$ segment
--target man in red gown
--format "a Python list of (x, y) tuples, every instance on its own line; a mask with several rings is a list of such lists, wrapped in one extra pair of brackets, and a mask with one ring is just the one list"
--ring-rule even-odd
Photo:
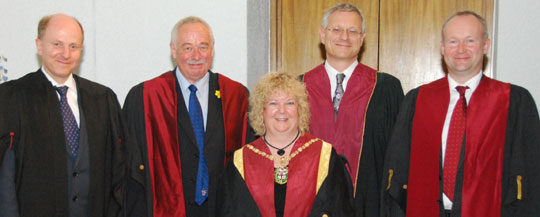
[[(128, 145), (129, 161), (127, 203), (127, 216), (172, 217), (194, 216), (198, 217), (215, 216), (216, 198), (217, 187), (226, 161), (232, 156), (233, 152), (245, 143), (247, 135), (247, 103), (248, 91), (243, 85), (224, 76), (210, 71), (213, 56), (214, 40), (209, 25), (198, 17), (188, 17), (179, 21), (172, 30), (171, 52), (178, 65), (175, 69), (133, 87), (127, 96), (123, 110), (131, 135)], [(200, 119), (192, 119), (192, 111), (200, 115)]]
[(540, 212), (540, 164), (536, 163), (540, 156), (540, 122), (534, 101), (528, 91), (521, 87), (488, 78), (482, 74), (483, 59), (490, 46), (486, 22), (482, 17), (472, 11), (463, 11), (451, 16), (443, 26), (442, 33), (441, 52), (448, 67), (448, 76), (410, 91), (404, 100), (389, 147), (384, 169), (382, 203), (382, 216), (460, 216), (464, 217), (483, 216), (497, 217), (530, 216), (538, 216)]
[(354, 188), (356, 216), (378, 216), (379, 208), (379, 192), (382, 175), (382, 168), (386, 151), (386, 145), (389, 140), (399, 106), (403, 97), (403, 91), (399, 80), (389, 74), (381, 73), (358, 62), (358, 55), (365, 36), (365, 22), (362, 14), (353, 4), (341, 3), (328, 10), (323, 19), (319, 30), (321, 42), (325, 45), (326, 55), (326, 61), (305, 74), (303, 78), (308, 94), (311, 114), (310, 133), (332, 144), (340, 155), (344, 155), (348, 161), (348, 166)]

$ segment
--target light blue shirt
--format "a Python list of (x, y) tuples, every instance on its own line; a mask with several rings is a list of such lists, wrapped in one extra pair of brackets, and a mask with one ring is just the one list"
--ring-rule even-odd
[[(205, 73), (207, 74), (201, 79), (194, 84), (197, 88), (196, 95), (201, 106), (203, 117), (204, 128), (206, 131), (207, 122), (208, 104), (209, 82), (209, 73)], [(186, 108), (189, 113), (189, 99), (191, 92), (188, 87), (192, 84), (183, 76), (184, 75), (180, 72), (177, 66), (175, 72), (185, 104)]]

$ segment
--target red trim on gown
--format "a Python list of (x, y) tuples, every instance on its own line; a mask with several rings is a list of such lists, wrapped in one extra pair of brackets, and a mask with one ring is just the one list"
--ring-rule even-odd
[(310, 133), (332, 144), (338, 154), (345, 155), (349, 163), (349, 171), (353, 185), (356, 192), (357, 175), (363, 142), (366, 111), (377, 81), (377, 71), (359, 63), (350, 77), (343, 97), (341, 101), (337, 119), (334, 123), (334, 111), (331, 94), (330, 82), (326, 71), (323, 64), (306, 73), (304, 77), (304, 81), (308, 95), (311, 116)]
[[(145, 117), (145, 125), (147, 141), (148, 161), (151, 179), (154, 217), (177, 217), (186, 216), (183, 189), (178, 137), (176, 78), (171, 70), (155, 78), (144, 83), (143, 94)], [(227, 155), (243, 145), (245, 141), (247, 104), (247, 91), (242, 85), (223, 76), (219, 76), (220, 94), (224, 121), (225, 143), (225, 162), (229, 159)], [(242, 114), (238, 119), (238, 114)]]
[[(289, 162), (289, 171), (286, 194), (284, 216), (307, 216), (311, 211), (316, 194), (316, 188), (319, 162), (322, 146), (322, 140), (313, 143), (306, 149), (301, 152)], [(243, 156), (245, 180), (247, 186), (263, 217), (276, 217), (274, 198), (274, 162), (244, 147)], [(291, 152), (293, 152), (310, 140), (316, 138), (306, 133), (296, 141)], [(260, 138), (250, 144), (256, 148), (266, 153), (271, 155), (270, 151), (262, 139)]]
[[(501, 204), (502, 174), (504, 145), (510, 93), (510, 84), (500, 82), (484, 76), (471, 98), (467, 110), (467, 123), (466, 134), (465, 153), (462, 196), (462, 217), (485, 216), (495, 217), (500, 216)], [(442, 130), (449, 104), (449, 93), (448, 78), (446, 77), (419, 88), (413, 122), (408, 190), (407, 216), (439, 216), (440, 184), (439, 179)]]

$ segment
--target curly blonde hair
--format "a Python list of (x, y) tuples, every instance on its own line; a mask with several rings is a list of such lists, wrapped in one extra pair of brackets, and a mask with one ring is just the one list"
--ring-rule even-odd
[(266, 133), (266, 128), (264, 124), (263, 113), (268, 100), (274, 93), (282, 92), (286, 94), (290, 94), (295, 97), (298, 105), (298, 126), (301, 136), (305, 133), (309, 132), (309, 126), (310, 116), (309, 105), (307, 99), (307, 95), (304, 84), (295, 76), (291, 74), (283, 72), (272, 72), (263, 76), (256, 85), (254, 93), (250, 94), (249, 99), (249, 105), (250, 109), (249, 116), (250, 124), (257, 135), (262, 136)]

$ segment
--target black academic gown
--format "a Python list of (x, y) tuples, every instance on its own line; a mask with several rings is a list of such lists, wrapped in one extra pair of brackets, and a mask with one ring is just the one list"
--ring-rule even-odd
[[(15, 176), (12, 183), (16, 188), (16, 201), (9, 201), (17, 205), (20, 216), (68, 216), (68, 175), (68, 163), (62, 117), (57, 93), (42, 71), (38, 70), (19, 79), (0, 85), (0, 163), (12, 144), (15, 162), (10, 165), (0, 165), (1, 167), (10, 166), (16, 169), (11, 174)], [(78, 96), (81, 117), (84, 117), (88, 136), (90, 175), (88, 214), (92, 217), (111, 216), (123, 216), (123, 194), (125, 169), (124, 164), (124, 149), (121, 141), (123, 134), (120, 118), (120, 106), (114, 93), (111, 89), (77, 76), (73, 74), (78, 90)], [(7, 198), (3, 194), (0, 198)]]
[[(352, 216), (354, 212), (352, 201), (352, 184), (350, 181), (349, 174), (345, 166), (343, 158), (337, 155), (336, 151), (332, 147), (330, 155), (329, 167), (324, 169), (328, 174), (315, 197), (310, 211), (308, 216), (313, 217), (326, 216), (347, 217)], [(258, 206), (248, 188), (244, 179), (235, 165), (242, 161), (237, 159), (237, 153), (235, 153), (235, 157), (228, 162), (221, 185), (218, 191), (218, 201), (217, 216), (224, 217), (258, 217), (262, 216)], [(289, 198), (285, 202), (281, 201), (285, 204), (285, 210), (290, 209), (295, 209), (298, 207), (291, 207), (292, 200), (301, 200), (305, 197), (293, 198)], [(297, 189), (288, 189), (292, 187), (287, 185), (287, 192), (293, 192), (301, 195), (306, 189), (302, 189), (303, 185)], [(319, 162), (319, 156), (317, 155), (310, 159), (303, 159), (302, 162), (306, 164)], [(256, 164), (254, 168), (262, 168), (263, 163), (267, 163), (268, 159), (260, 156), (260, 164)], [(268, 174), (269, 178), (273, 180), (273, 174)], [(274, 189), (273, 181), (270, 187), (270, 189)], [(243, 151), (252, 151), (244, 147)], [(299, 144), (294, 147), (300, 147), (303, 143)], [(289, 174), (295, 168), (290, 168)], [(300, 139), (298, 141), (308, 141)], [(308, 136), (310, 139), (315, 137)], [(243, 170), (247, 169), (244, 165)], [(308, 179), (303, 181), (307, 183)], [(247, 174), (247, 171), (242, 172)], [(307, 184), (305, 186), (312, 186)]]
[[(519, 86), (511, 85), (504, 148), (502, 179), (501, 217), (513, 217), (540, 216), (540, 166), (537, 162), (540, 157), (540, 121), (534, 100), (527, 90)], [(407, 188), (409, 168), (409, 160), (411, 144), (412, 126), (418, 92), (418, 88), (410, 91), (405, 98), (400, 109), (395, 128), (388, 150), (384, 170), (384, 175), (382, 185), (381, 208), (381, 216), (389, 216), (396, 217), (405, 216), (407, 202)], [(455, 203), (459, 204), (463, 177), (463, 168), (458, 173), (456, 179)], [(455, 208), (453, 217), (461, 216), (460, 208)], [(518, 182), (518, 176), (524, 177)]]
[[(209, 88), (208, 112), (204, 146), (204, 152), (209, 172), (209, 188), (208, 199), (200, 206), (194, 202), (199, 153), (185, 101), (180, 91), (178, 82), (176, 82), (177, 102), (178, 137), (180, 153), (184, 199), (186, 216), (215, 216), (216, 198), (216, 190), (224, 168), (224, 155), (232, 156), (233, 153), (225, 153), (225, 137), (222, 107), (221, 101), (213, 93), (220, 90), (217, 73), (210, 72)], [(128, 131), (131, 139), (128, 143), (128, 179), (127, 202), (127, 216), (153, 216), (153, 203), (151, 179), (148, 169), (148, 155), (145, 124), (143, 94), (144, 82), (133, 87), (129, 92), (123, 107), (123, 114), (128, 126)], [(253, 141), (253, 133), (249, 129), (245, 141)]]

